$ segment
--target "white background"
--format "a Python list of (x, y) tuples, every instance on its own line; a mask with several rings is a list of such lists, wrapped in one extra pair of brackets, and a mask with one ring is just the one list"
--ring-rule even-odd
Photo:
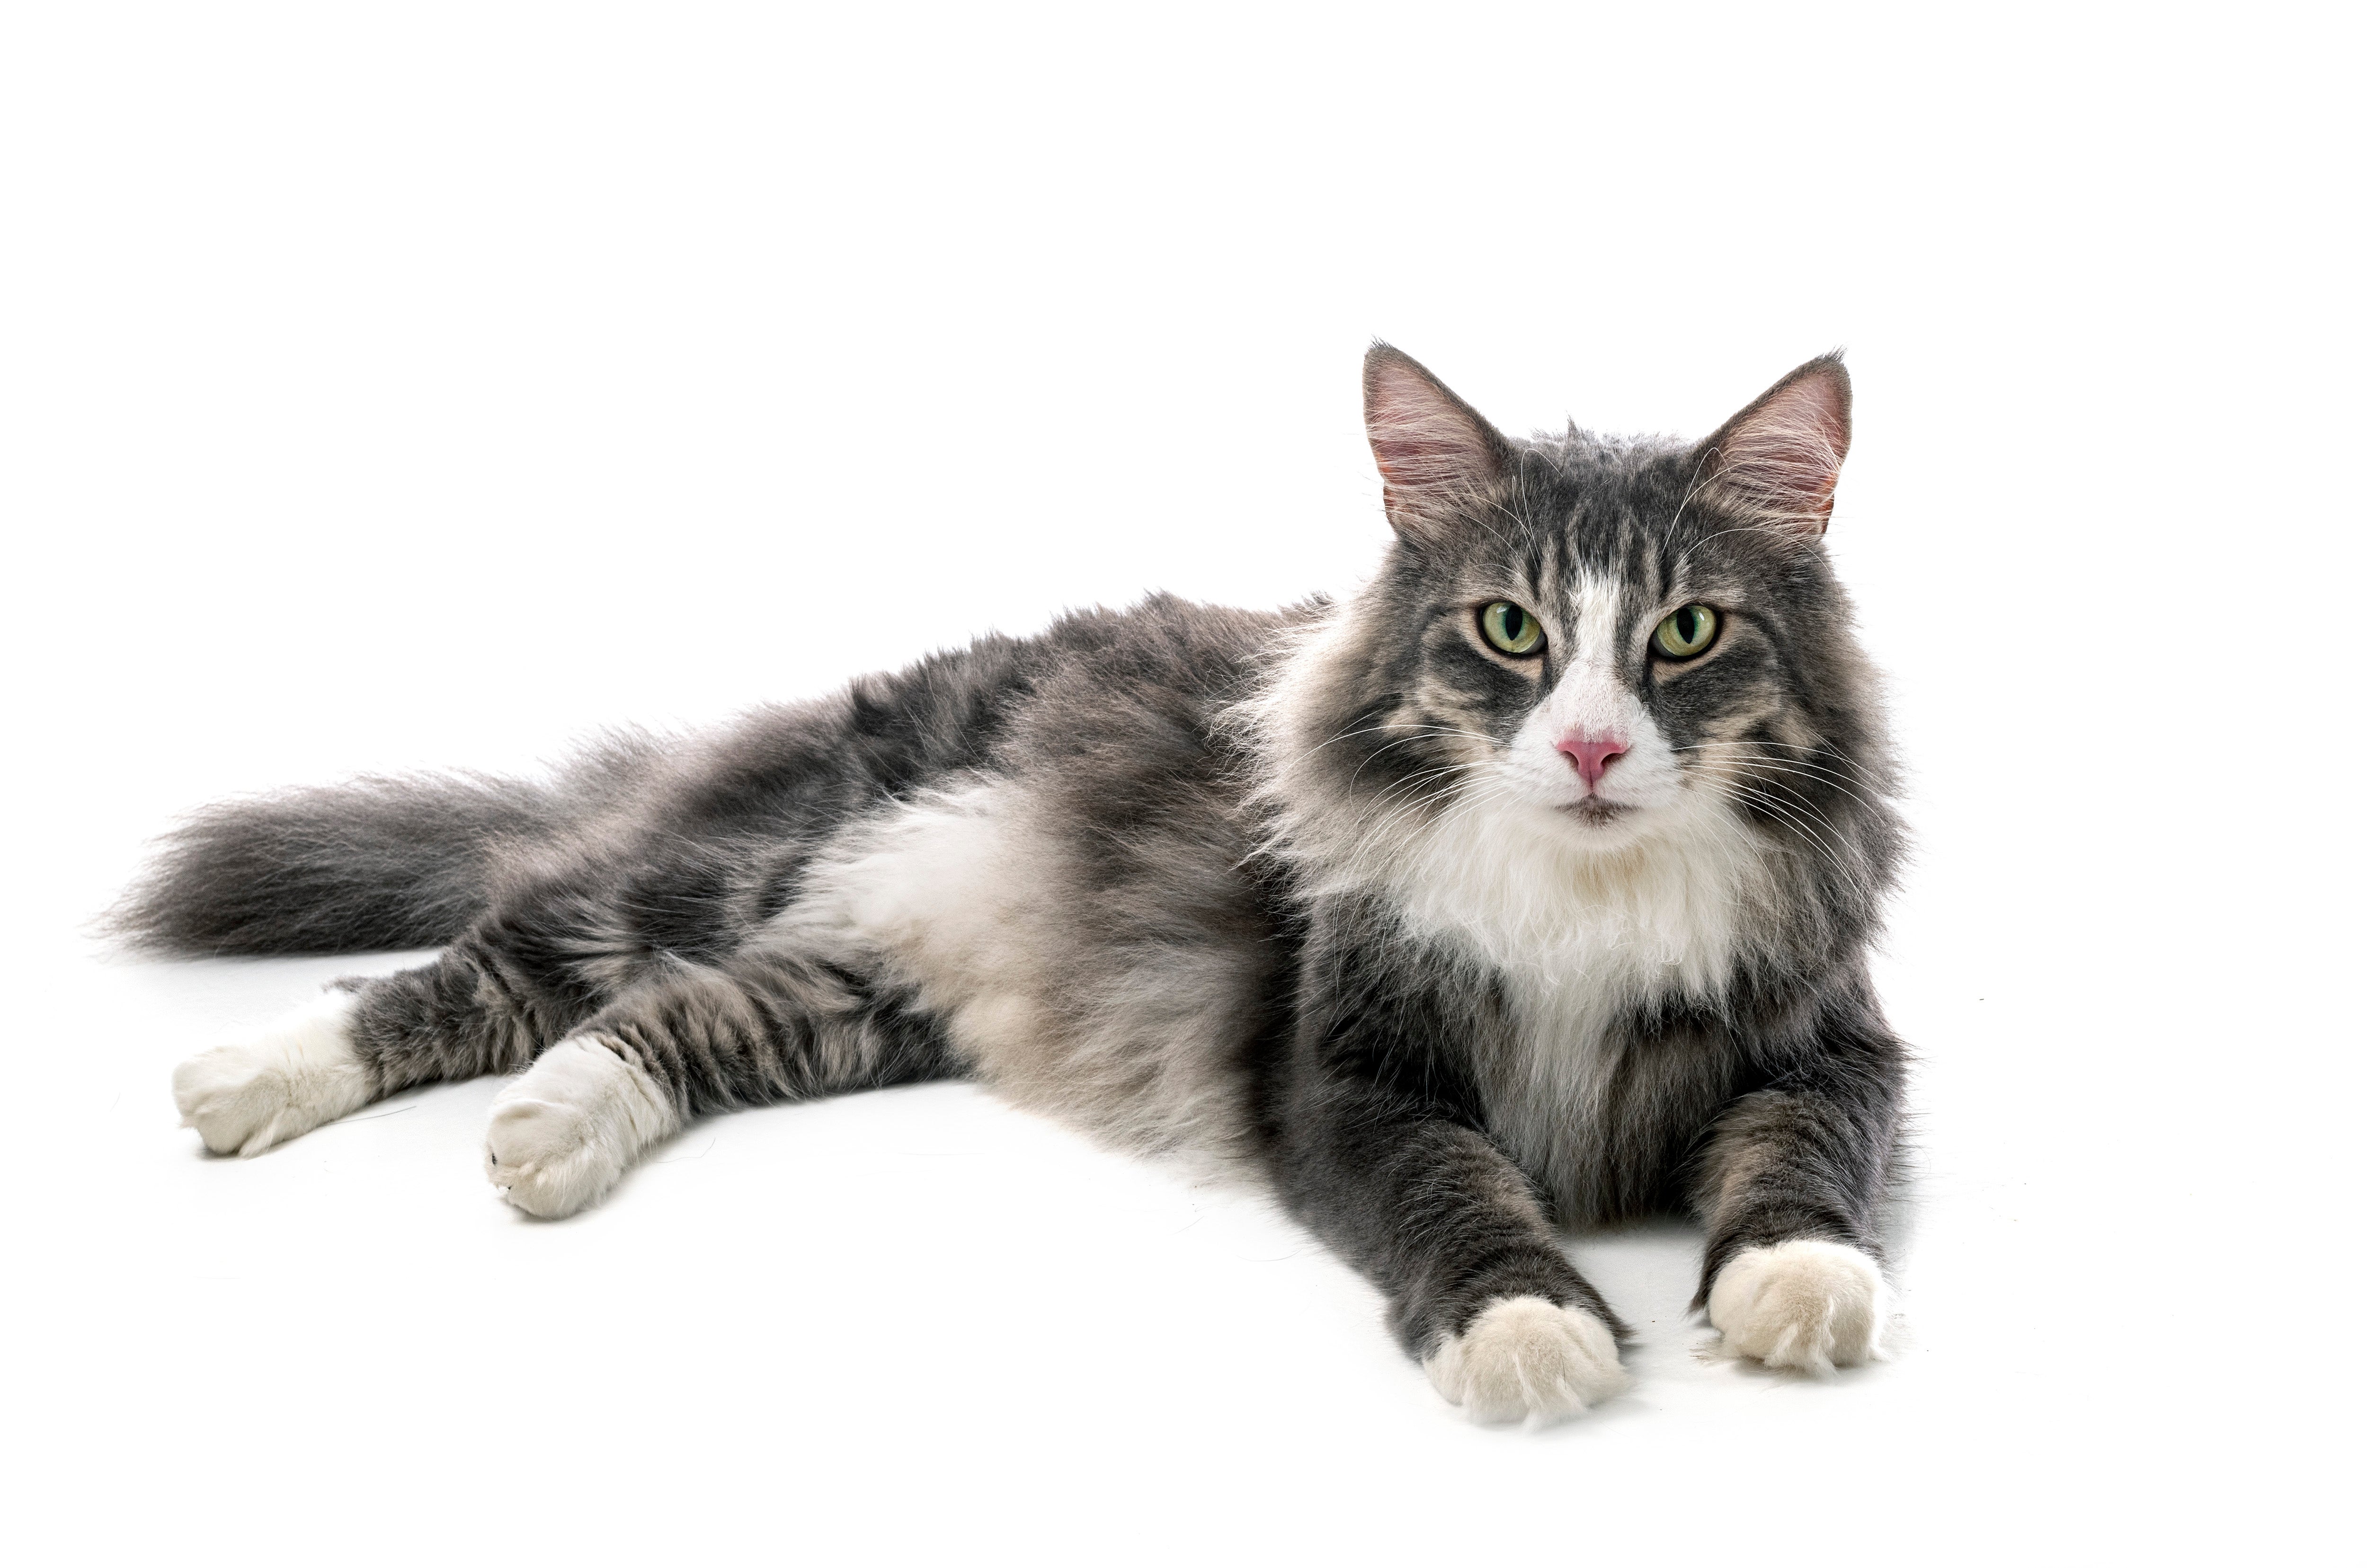
[[(6, 1531), (38, 1561), (1561, 1562), (2336, 1561), (2355, 1540), (2356, 1302), (2360, 275), (2356, 44), (2328, 7), (1169, 9), (553, 7), (15, 6), (0, 27), (0, 507), (7, 530), (7, 1252)], [(1470, 1428), (1387, 1342), (1372, 1292), (1252, 1197), (1196, 1188), (951, 1085), (751, 1113), (693, 1127), (593, 1213), (542, 1225), (501, 1207), (477, 1171), (487, 1080), (412, 1093), (251, 1162), (203, 1158), (165, 1092), (174, 1060), (300, 1001), (321, 977), (398, 960), (154, 964), (108, 957), (81, 933), (173, 813), (226, 793), (411, 765), (529, 766), (604, 722), (691, 723), (1151, 587), (1253, 605), (1353, 584), (1386, 538), (1357, 418), (1357, 356), (1376, 333), (1421, 357), (1501, 423), (1705, 432), (1799, 359), (1846, 344), (1860, 416), (1830, 544), (1893, 686), (1920, 848), (1881, 970), (1896, 1024), (1919, 1046), (1920, 1177), (1897, 1256), (1908, 1331), (1894, 1363), (1818, 1385), (1702, 1359), (1684, 1312), (1696, 1239), (1677, 1225), (1573, 1243), (1642, 1338), (1635, 1394), (1549, 1435)]]

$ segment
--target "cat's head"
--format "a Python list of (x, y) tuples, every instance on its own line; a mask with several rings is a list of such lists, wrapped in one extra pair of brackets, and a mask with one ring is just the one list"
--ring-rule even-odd
[[(1265, 706), (1266, 751), (1307, 832), (1318, 814), (1372, 854), (1425, 824), (1484, 820), (1565, 853), (1619, 855), (1657, 840), (1715, 830), (1862, 863), (1868, 831), (1886, 839), (1888, 768), (1872, 677), (1849, 632), (1849, 608), (1821, 545), (1851, 430), (1851, 382), (1837, 355), (1801, 365), (1704, 441), (1612, 440), (1580, 433), (1509, 439), (1410, 357), (1376, 344), (1365, 363), (1365, 416), (1396, 539), (1377, 576), (1317, 632)], [(1854, 863), (1847, 874), (1863, 882), (1883, 866)]]

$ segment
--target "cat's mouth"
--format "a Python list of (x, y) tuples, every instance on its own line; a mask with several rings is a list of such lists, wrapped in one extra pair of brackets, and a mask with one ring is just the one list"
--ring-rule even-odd
[(1578, 801), (1559, 807), (1563, 812), (1591, 825), (1606, 826), (1630, 814), (1636, 807), (1605, 799), (1598, 795), (1590, 795)]

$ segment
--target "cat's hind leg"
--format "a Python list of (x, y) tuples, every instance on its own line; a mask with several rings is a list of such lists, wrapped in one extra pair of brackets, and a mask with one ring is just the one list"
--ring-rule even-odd
[(362, 1107), (379, 1096), (375, 1077), (351, 1049), (351, 1019), (359, 998), (352, 991), (332, 991), (316, 1002), (280, 1020), (255, 1038), (210, 1050), (181, 1063), (173, 1076), (173, 1094), (184, 1125), (198, 1130), (206, 1147), (217, 1154), (252, 1156)]
[(248, 1039), (215, 1048), (183, 1062), (174, 1074), (174, 1095), (184, 1120), (215, 1153), (253, 1156), (412, 1085), (517, 1070), (604, 1000), (607, 993), (575, 963), (519, 941), (499, 922), (488, 920), (427, 964), (383, 977), (345, 982)]
[(622, 1043), (606, 1035), (581, 1035), (560, 1042), (499, 1092), (492, 1109), (486, 1138), (487, 1174), (509, 1203), (541, 1218), (564, 1217), (603, 1196), (643, 1152), (678, 1129), (684, 1119), (673, 1097)]
[(606, 1193), (641, 1154), (695, 1115), (946, 1076), (953, 1069), (938, 1029), (903, 993), (846, 968), (792, 952), (755, 948), (707, 965), (678, 962), (588, 1018), (497, 1096), (488, 1128), (485, 1170), (508, 1202), (541, 1218), (574, 1213)]

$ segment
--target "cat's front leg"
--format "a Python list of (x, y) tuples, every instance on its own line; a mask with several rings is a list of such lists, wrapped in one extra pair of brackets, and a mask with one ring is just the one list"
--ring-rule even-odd
[(1622, 1327), (1596, 1291), (1569, 1263), (1530, 1185), (1510, 1160), (1478, 1131), (1415, 1105), (1336, 1084), (1320, 1111), (1297, 1122), (1286, 1135), (1282, 1188), (1297, 1214), (1375, 1282), (1388, 1298), (1390, 1324), (1440, 1393), (1478, 1422), (1553, 1422), (1574, 1416), (1623, 1391), (1629, 1382), (1618, 1358)]
[(1428, 985), (1418, 964), (1391, 964), (1353, 950), (1324, 953), (1313, 969), (1330, 984), (1303, 1011), (1274, 1120), (1277, 1185), (1296, 1213), (1376, 1284), (1388, 1299), (1391, 1326), (1442, 1394), (1479, 1422), (1551, 1422), (1575, 1416), (1615, 1395), (1629, 1384), (1618, 1357), (1622, 1327), (1600, 1295), (1569, 1261), (1531, 1181), (1481, 1130), (1478, 1102), (1460, 1050), (1487, 1021), (1471, 1017), (1452, 984)]
[(1896, 1139), (1899, 1052), (1883, 1031), (1865, 1031), (1772, 1088), (1742, 1097), (1721, 1118), (1703, 1164), (1696, 1201), (1711, 1234), (1697, 1302), (1731, 1350), (1771, 1366), (1821, 1374), (1879, 1359), (1891, 1308), (1875, 1231)]

